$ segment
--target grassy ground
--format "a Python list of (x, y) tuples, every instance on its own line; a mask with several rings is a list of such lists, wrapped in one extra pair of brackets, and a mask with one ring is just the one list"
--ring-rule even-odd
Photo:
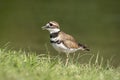
[(70, 62), (68, 66), (64, 66), (64, 62), (59, 58), (61, 57), (51, 57), (47, 55), (35, 55), (37, 54), (30, 52), (32, 53), (21, 51), (16, 51), (12, 50), (0, 49), (0, 80), (120, 80), (120, 67), (116, 68), (113, 68), (109, 66), (105, 67), (102, 67), (102, 65), (94, 64), (89, 64), (91, 63), (85, 64), (72, 63), (72, 61)]

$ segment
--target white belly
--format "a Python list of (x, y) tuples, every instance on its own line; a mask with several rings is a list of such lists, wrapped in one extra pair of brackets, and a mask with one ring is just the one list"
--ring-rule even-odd
[(63, 43), (58, 44), (54, 43), (52, 43), (52, 45), (58, 52), (71, 53), (75, 52), (76, 51), (80, 49), (75, 49), (71, 48), (73, 49), (67, 48), (66, 45), (65, 47)]

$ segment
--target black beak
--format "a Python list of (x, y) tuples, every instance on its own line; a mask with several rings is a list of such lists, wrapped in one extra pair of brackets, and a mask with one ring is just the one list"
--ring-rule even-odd
[(47, 28), (49, 28), (49, 26), (43, 26), (42, 29), (45, 30)]

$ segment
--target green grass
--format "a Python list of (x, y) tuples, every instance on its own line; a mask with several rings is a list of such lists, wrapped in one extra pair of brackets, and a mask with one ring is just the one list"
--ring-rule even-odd
[(120, 67), (116, 68), (111, 67), (110, 65), (105, 67), (102, 67), (102, 65), (97, 64), (97, 61), (95, 61), (95, 64), (91, 64), (90, 62), (87, 64), (83, 64), (73, 63), (71, 60), (68, 66), (64, 66), (64, 62), (61, 58), (57, 56), (58, 57), (50, 57), (49, 55), (45, 55), (41, 54), (40, 55), (36, 55), (36, 53), (31, 52), (27, 52), (20, 50), (21, 51), (8, 50), (4, 49), (0, 49), (0, 80), (120, 80)]

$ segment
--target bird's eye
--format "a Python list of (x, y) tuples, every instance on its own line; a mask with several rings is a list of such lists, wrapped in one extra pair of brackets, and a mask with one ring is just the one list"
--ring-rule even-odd
[(53, 24), (51, 23), (48, 24), (51, 26), (53, 26)]

